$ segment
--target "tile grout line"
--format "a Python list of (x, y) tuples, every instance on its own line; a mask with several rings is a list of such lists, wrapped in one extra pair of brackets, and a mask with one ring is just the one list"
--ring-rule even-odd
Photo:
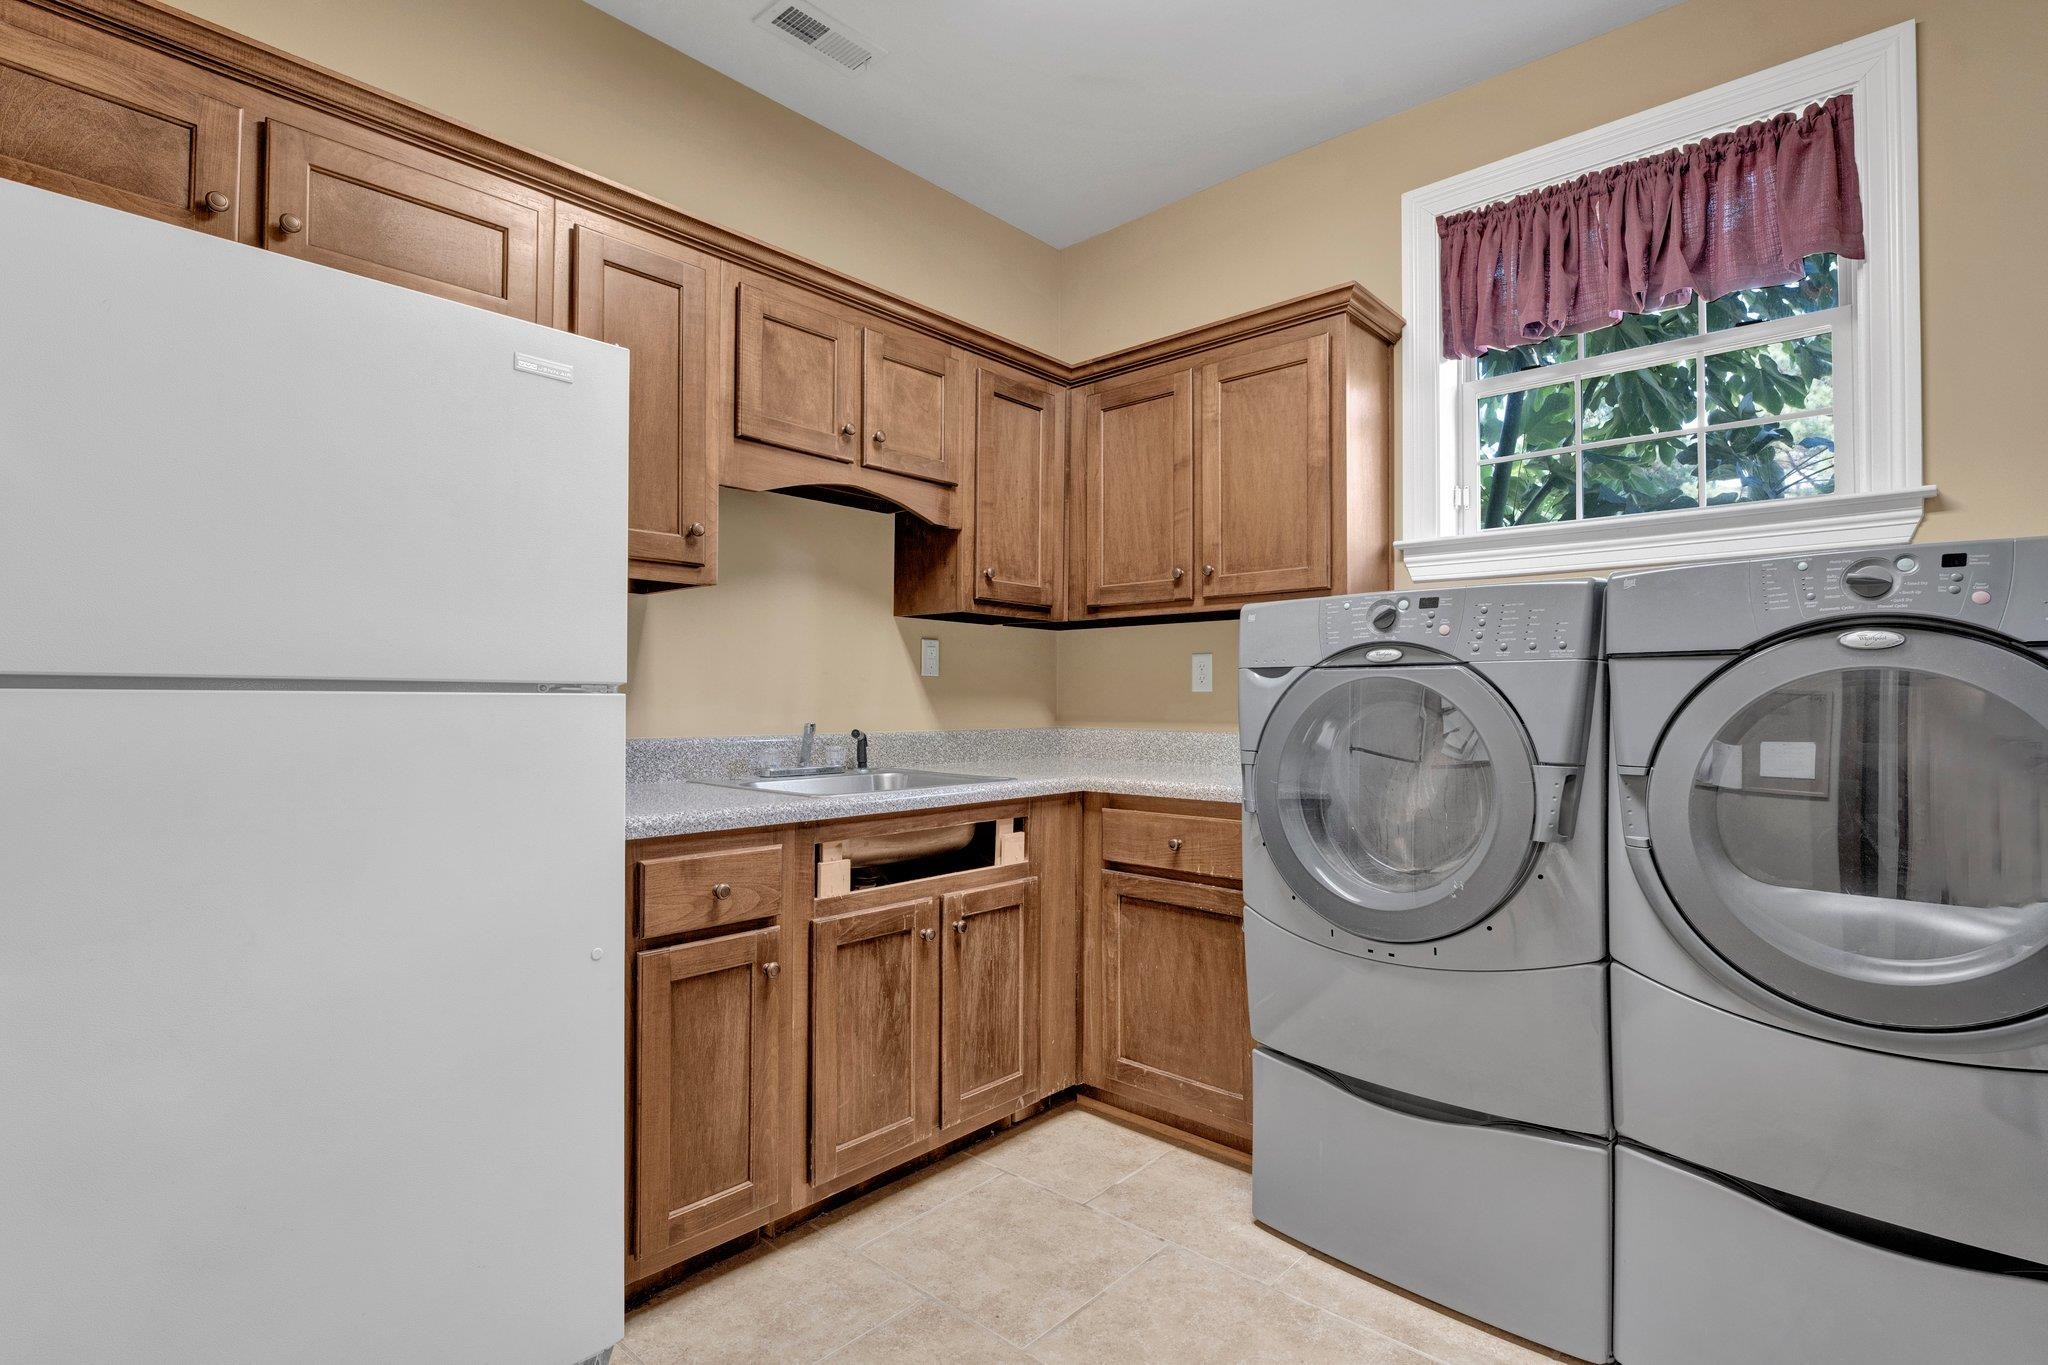
[[(917, 1297), (918, 1301), (909, 1304), (817, 1358), (817, 1365), (821, 1365), (892, 1323), (921, 1307), (926, 1303), (937, 1302), (932, 1297), (905, 1282)], [(889, 1274), (886, 1267), (877, 1267)]]
[(1074, 1318), (1158, 1256), (1173, 1248), (1174, 1244), (1153, 1236), (1162, 1244), (1127, 1270), (1116, 1276), (1093, 1295), (1038, 1333), (1024, 1343), (1009, 1343), (1021, 1351), (1030, 1352), (1031, 1348)]
[[(1433, 1362), (1437, 1365), (1457, 1365), (1456, 1361), (1447, 1361), (1415, 1344), (1395, 1336), (1380, 1328), (1313, 1302), (1275, 1282), (1271, 1287), (1304, 1305), (1379, 1336), (1400, 1346), (1425, 1360)], [(1289, 1267), (1290, 1271), (1308, 1262), (1311, 1258), (1305, 1254), (1294, 1265)]]

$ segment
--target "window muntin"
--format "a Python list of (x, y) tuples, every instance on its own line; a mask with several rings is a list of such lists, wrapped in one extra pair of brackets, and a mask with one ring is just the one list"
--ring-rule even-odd
[(1461, 363), (1461, 395), (1469, 529), (1482, 531), (1731, 504), (1822, 496), (1836, 491), (1837, 414), (1844, 404), (1834, 363), (1851, 327), (1853, 273), (1829, 253), (1807, 258), (1800, 280), (1628, 318), (1588, 335), (1553, 338)]

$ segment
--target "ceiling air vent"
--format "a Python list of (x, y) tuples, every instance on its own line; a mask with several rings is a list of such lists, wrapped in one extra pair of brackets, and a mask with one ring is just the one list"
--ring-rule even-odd
[(848, 71), (860, 72), (881, 50), (877, 45), (853, 33), (838, 21), (812, 7), (775, 3), (757, 15), (757, 23), (823, 59)]

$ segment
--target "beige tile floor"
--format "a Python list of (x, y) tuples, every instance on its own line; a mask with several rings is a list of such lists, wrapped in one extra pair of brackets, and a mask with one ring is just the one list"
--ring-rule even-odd
[(967, 1362), (1385, 1362), (1392, 1365), (1537, 1362), (1551, 1357), (1316, 1257), (1252, 1223), (1248, 1173), (1071, 1104), (1019, 1126), (709, 1268), (630, 1316), (615, 1365), (665, 1365), (698, 1361)]

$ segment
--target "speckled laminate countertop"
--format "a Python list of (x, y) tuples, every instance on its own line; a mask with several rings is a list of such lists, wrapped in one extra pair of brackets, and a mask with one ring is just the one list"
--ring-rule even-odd
[[(1238, 803), (1242, 798), (1237, 736), (1224, 732), (1035, 729), (998, 731), (906, 732), (871, 736), (871, 768), (915, 768), (999, 778), (997, 782), (861, 794), (805, 797), (714, 785), (714, 781), (755, 772), (767, 764), (793, 762), (796, 743), (790, 737), (727, 739), (656, 739), (631, 741), (628, 748), (625, 837), (629, 840), (721, 830), (764, 827), (1087, 792)], [(844, 735), (820, 735), (819, 750), (851, 746)]]

